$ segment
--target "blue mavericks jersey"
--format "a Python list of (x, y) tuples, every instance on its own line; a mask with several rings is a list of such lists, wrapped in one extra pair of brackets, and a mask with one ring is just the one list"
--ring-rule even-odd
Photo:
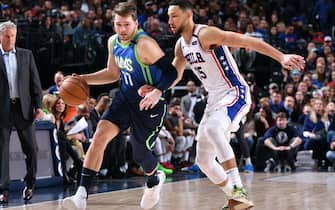
[(138, 94), (138, 90), (142, 85), (147, 84), (155, 86), (160, 80), (162, 75), (161, 70), (153, 65), (148, 65), (144, 64), (139, 60), (138, 55), (136, 44), (138, 40), (141, 36), (148, 36), (143, 30), (138, 30), (135, 34), (131, 42), (126, 44), (122, 44), (119, 40), (117, 34), (113, 35), (112, 45), (113, 53), (116, 63), (120, 70), (120, 79), (121, 81), (120, 90), (125, 97), (131, 102), (139, 102), (142, 98)]

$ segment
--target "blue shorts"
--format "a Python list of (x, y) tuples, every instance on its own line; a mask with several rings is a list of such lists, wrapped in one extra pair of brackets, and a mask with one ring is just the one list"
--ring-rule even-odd
[(165, 100), (160, 100), (158, 104), (152, 109), (140, 111), (139, 108), (139, 102), (129, 102), (122, 93), (123, 92), (118, 92), (114, 98), (113, 97), (112, 103), (104, 113), (101, 119), (107, 120), (115, 124), (119, 127), (121, 132), (129, 128), (130, 126), (132, 133), (133, 139), (137, 144), (141, 144), (145, 145), (146, 149), (151, 150), (154, 144), (154, 142), (160, 130), (163, 125), (165, 116), (167, 111), (167, 106)]

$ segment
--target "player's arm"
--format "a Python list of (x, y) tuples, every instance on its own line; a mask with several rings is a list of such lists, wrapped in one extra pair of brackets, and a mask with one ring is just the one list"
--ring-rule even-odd
[(139, 58), (140, 59), (142, 63), (149, 65), (154, 65), (158, 67), (158, 68), (162, 70), (162, 75), (161, 79), (158, 84), (155, 85), (156, 88), (162, 91), (163, 91), (169, 88), (174, 82), (177, 78), (178, 74), (176, 69), (172, 64), (167, 56), (162, 50), (159, 46), (157, 42), (153, 39), (147, 36), (145, 36), (140, 39), (139, 40), (137, 44), (137, 50)]
[(186, 61), (182, 53), (180, 42), (180, 39), (177, 40), (174, 51), (175, 55), (174, 59), (172, 63), (173, 65), (176, 69), (178, 73), (177, 79), (175, 81), (171, 86), (172, 87), (176, 85), (182, 78), (185, 69), (186, 63)]
[(113, 53), (112, 44), (114, 37), (115, 36), (111, 36), (108, 41), (108, 56), (107, 67), (98, 71), (97, 72), (88, 74), (80, 75), (82, 78), (86, 80), (89, 85), (96, 85), (107, 84), (112, 83), (118, 80), (119, 80), (120, 75), (119, 77), (120, 72), (115, 60)]
[[(241, 34), (233, 32), (220, 30), (219, 28), (215, 27), (206, 27), (201, 29), (199, 33), (199, 38), (201, 45), (203, 49), (207, 50), (211, 49), (216, 46), (223, 45), (234, 47), (249, 48), (254, 50), (260, 53), (268, 56), (279, 62), (283, 67), (291, 70), (295, 68), (304, 69), (305, 62), (303, 57), (298, 55), (290, 54), (284, 54), (278, 50), (267, 43), (259, 39)], [(209, 40), (208, 37), (212, 37)]]

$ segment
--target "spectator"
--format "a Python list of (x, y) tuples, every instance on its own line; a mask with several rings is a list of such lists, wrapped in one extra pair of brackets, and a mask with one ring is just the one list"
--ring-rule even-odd
[(92, 135), (95, 133), (98, 123), (100, 120), (100, 118), (111, 102), (110, 98), (108, 93), (102, 93), (98, 96), (97, 100), (97, 104), (94, 107), (94, 108), (90, 110), (89, 118), (91, 123), (92, 123), (92, 130), (90, 131)]
[(77, 114), (70, 120), (65, 124), (65, 130), (70, 130), (77, 122), (83, 118), (84, 118), (87, 123), (87, 127), (83, 130), (80, 132), (84, 135), (79, 137), (81, 138), (76, 139), (75, 137), (71, 139), (71, 144), (75, 147), (78, 152), (81, 159), (84, 159), (85, 153), (83, 143), (88, 143), (89, 139), (93, 138), (93, 129), (92, 122), (88, 119), (90, 119), (90, 111), (87, 104), (81, 104), (77, 106)]
[(48, 88), (48, 93), (51, 94), (57, 95), (59, 94), (59, 90), (61, 85), (64, 80), (64, 73), (61, 71), (57, 71), (54, 75), (54, 83), (56, 83)]
[(192, 146), (193, 145), (194, 133), (188, 133), (188, 132), (184, 127), (184, 121), (185, 119), (181, 110), (180, 100), (179, 98), (175, 98), (171, 100), (169, 107), (169, 111), (166, 120), (165, 124), (168, 131), (170, 131), (175, 140), (175, 150), (173, 154), (176, 164), (179, 164), (180, 167), (188, 167), (191, 165), (189, 159), (189, 154), (190, 154), (189, 150)]
[[(81, 168), (83, 163), (78, 154), (72, 147), (70, 143), (70, 139), (83, 139), (86, 137), (80, 133), (75, 135), (67, 136), (66, 132), (69, 130), (65, 130), (65, 125), (63, 119), (65, 116), (67, 106), (59, 96), (52, 107), (52, 113), (55, 119), (55, 127), (57, 134), (57, 140), (59, 147), (59, 151), (61, 163), (61, 170), (64, 184), (74, 184), (75, 182), (80, 180), (80, 174)], [(72, 174), (70, 176), (67, 166), (67, 161), (69, 155), (74, 163), (74, 169)]]
[(295, 92), (295, 88), (294, 83), (286, 83), (283, 90), (282, 96), (285, 98), (287, 96), (294, 96)]
[(200, 87), (200, 91), (201, 93), (199, 97), (198, 97), (194, 106), (193, 109), (194, 122), (195, 122), (197, 126), (200, 122), (203, 116), (204, 112), (207, 102), (208, 93), (204, 86), (203, 87), (203, 83)]
[(286, 114), (283, 112), (279, 112), (276, 118), (276, 124), (267, 130), (264, 136), (264, 144), (269, 150), (269, 157), (266, 168), (263, 171), (268, 172), (275, 167), (275, 171), (295, 171), (295, 157), (297, 153), (299, 146), (302, 141), (298, 134), (298, 130), (292, 126), (288, 125)]
[(301, 93), (303, 92), (297, 91), (295, 93), (294, 99), (295, 97), (295, 108), (299, 114), (300, 115), (302, 114), (303, 106), (304, 106), (306, 102), (303, 94)]
[(292, 96), (288, 96), (290, 95), (286, 96), (284, 100), (283, 107), (281, 108), (281, 112), (284, 112), (286, 114), (286, 118), (287, 122), (291, 125), (296, 124), (298, 123), (299, 113), (295, 108), (295, 98)]
[(283, 105), (282, 96), (280, 92), (278, 91), (273, 91), (270, 96), (270, 105), (271, 111), (275, 114), (276, 114), (282, 109)]
[(313, 79), (313, 85), (318, 89), (322, 88), (323, 86), (327, 84), (326, 67), (324, 64), (318, 63), (317, 63), (316, 68), (316, 70), (315, 74), (312, 75)]
[(324, 112), (323, 103), (321, 99), (314, 99), (312, 104), (312, 108), (310, 113), (306, 118), (305, 116), (303, 131), (303, 137), (304, 149), (307, 150), (313, 150), (313, 154), (312, 157), (315, 161), (315, 166), (320, 169), (324, 167), (321, 162), (325, 160), (326, 150), (327, 145), (326, 138), (325, 126), (321, 119), (322, 116)]
[(172, 154), (175, 148), (175, 141), (170, 132), (163, 126), (156, 140), (156, 143), (154, 149), (155, 155), (157, 156), (160, 163), (159, 168), (161, 170), (167, 175), (171, 175), (176, 168), (171, 164), (171, 160)]
[(44, 114), (42, 119), (40, 120), (49, 121), (54, 124), (55, 123), (55, 119), (53, 114), (52, 113), (52, 107), (57, 99), (57, 96), (56, 96), (52, 94), (45, 94), (42, 99), (43, 110)]
[(186, 86), (187, 88), (187, 94), (181, 98), (181, 109), (184, 117), (187, 118), (192, 119), (192, 121), (194, 117), (193, 114), (193, 108), (195, 104), (198, 97), (196, 86), (194, 81), (188, 81)]

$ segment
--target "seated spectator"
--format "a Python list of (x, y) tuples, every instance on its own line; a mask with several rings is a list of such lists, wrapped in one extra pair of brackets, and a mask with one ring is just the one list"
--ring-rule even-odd
[(241, 121), (239, 130), (237, 131), (238, 132), (232, 133), (231, 139), (231, 144), (235, 144), (234, 143), (233, 139), (236, 138), (235, 142), (238, 144), (238, 148), (236, 149), (235, 150), (234, 145), (232, 145), (236, 154), (235, 156), (240, 158), (240, 162), (239, 166), (240, 170), (244, 171), (245, 172), (254, 172), (254, 167), (251, 161), (251, 152), (250, 152), (253, 147), (254, 143), (255, 132), (254, 125), (254, 121), (252, 117), (252, 110), (250, 110), (247, 116)]
[(199, 96), (199, 94), (197, 92), (196, 86), (194, 81), (188, 81), (186, 87), (187, 87), (187, 91), (188, 93), (181, 98), (181, 110), (185, 118), (188, 118), (193, 120), (194, 116), (193, 115), (193, 108), (196, 103), (197, 99)]
[(283, 106), (282, 96), (280, 92), (278, 91), (273, 91), (270, 96), (270, 105), (271, 111), (275, 114), (279, 113)]
[(326, 133), (325, 126), (321, 119), (322, 116), (324, 112), (324, 106), (322, 100), (318, 99), (313, 99), (311, 113), (305, 118), (304, 122), (303, 131), (303, 145), (305, 150), (313, 150), (312, 158), (315, 160), (315, 167), (319, 169), (321, 169), (322, 163), (326, 159), (325, 155), (326, 155), (327, 146), (326, 137)]
[(295, 108), (299, 114), (300, 116), (302, 113), (303, 108), (306, 103), (306, 101), (304, 95), (303, 96), (302, 92), (298, 91), (296, 91), (294, 96), (295, 100)]
[(111, 101), (108, 93), (101, 93), (98, 97), (96, 101), (97, 101), (97, 103), (90, 111), (89, 117), (90, 121), (92, 124), (91, 136), (90, 137), (94, 134), (99, 121), (102, 115), (107, 108)]
[(203, 116), (205, 108), (206, 108), (207, 102), (208, 93), (204, 86), (202, 84), (200, 88), (201, 95), (198, 97), (194, 106), (193, 109), (194, 122), (198, 125), (200, 122)]
[(52, 94), (45, 94), (42, 99), (43, 110), (44, 114), (43, 118), (40, 120), (49, 121), (52, 123), (55, 123), (55, 119), (52, 113), (52, 107), (57, 99), (57, 96), (56, 96)]
[(77, 115), (72, 118), (71, 120), (66, 123), (65, 128), (67, 131), (71, 129), (81, 118), (85, 118), (86, 121), (88, 125), (88, 127), (84, 129), (84, 130), (79, 133), (82, 133), (83, 135), (84, 136), (77, 139), (74, 137), (73, 137), (71, 142), (74, 147), (75, 145), (75, 147), (79, 153), (80, 157), (83, 159), (85, 155), (84, 146), (83, 148), (83, 143), (88, 143), (88, 140), (93, 136), (92, 125), (91, 121), (89, 119), (90, 112), (89, 111), (87, 104), (79, 104), (77, 108)]
[(286, 171), (290, 171), (295, 170), (295, 159), (299, 146), (302, 142), (301, 138), (299, 137), (298, 130), (292, 126), (288, 125), (288, 120), (286, 114), (283, 112), (279, 112), (276, 118), (276, 124), (269, 129), (267, 131), (264, 136), (264, 144), (269, 150), (268, 159), (266, 167), (264, 170), (266, 173), (275, 168), (277, 172)]
[(298, 122), (298, 118), (300, 114), (295, 108), (295, 98), (293, 96), (289, 96), (289, 95), (285, 97), (283, 106), (280, 111), (286, 113), (287, 119), (289, 124), (297, 124)]
[(323, 64), (319, 63), (318, 62), (316, 66), (316, 70), (315, 72), (312, 76), (313, 80), (313, 85), (317, 87), (318, 90), (328, 83), (326, 73), (326, 66)]
[(161, 170), (167, 175), (171, 175), (175, 169), (175, 168), (171, 163), (172, 152), (174, 151), (175, 147), (175, 141), (170, 132), (163, 126), (159, 133), (158, 137), (157, 137), (155, 146), (154, 147), (154, 152), (156, 156), (157, 156), (160, 163), (159, 167), (158, 165), (159, 170)]
[(182, 167), (188, 167), (191, 165), (189, 159), (190, 150), (192, 147), (195, 135), (193, 131), (189, 129), (184, 129), (184, 125), (191, 124), (186, 118), (186, 122), (181, 110), (181, 106), (180, 104), (181, 102), (179, 98), (175, 98), (170, 102), (169, 111), (166, 120), (165, 124), (167, 129), (170, 131), (175, 140), (175, 150), (173, 154), (173, 156), (177, 164)]
[[(52, 107), (52, 113), (55, 119), (55, 128), (57, 132), (57, 137), (58, 141), (60, 158), (61, 162), (61, 170), (64, 180), (64, 184), (71, 184), (75, 183), (75, 180), (80, 181), (80, 175), (81, 169), (83, 162), (80, 158), (77, 152), (71, 147), (70, 141), (69, 136), (66, 135), (65, 125), (63, 119), (65, 115), (66, 111), (66, 105), (62, 99), (58, 97), (53, 106)], [(73, 169), (73, 173), (70, 175), (67, 169), (67, 161), (69, 155), (74, 163)], [(74, 134), (70, 138), (74, 138), (78, 139), (84, 137), (80, 134)]]
[(329, 148), (331, 148), (327, 151), (326, 156), (327, 158), (330, 163), (330, 170), (334, 171), (332, 170), (334, 170), (335, 162), (335, 139), (331, 139), (328, 143), (329, 144)]
[(54, 83), (56, 83), (48, 88), (48, 93), (51, 94), (57, 95), (59, 94), (59, 90), (61, 85), (64, 80), (64, 73), (61, 71), (57, 71), (54, 76)]

